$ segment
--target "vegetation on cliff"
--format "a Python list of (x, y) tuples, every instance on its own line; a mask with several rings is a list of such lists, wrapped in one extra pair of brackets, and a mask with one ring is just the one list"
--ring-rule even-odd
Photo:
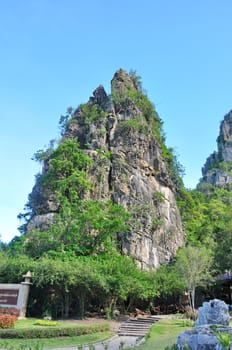
[[(21, 281), (21, 276), (28, 270), (32, 270), (34, 284), (32, 288), (30, 310), (31, 314), (51, 314), (55, 317), (61, 316), (67, 317), (71, 314), (83, 317), (86, 312), (99, 312), (103, 310), (108, 317), (112, 317), (116, 308), (127, 311), (138, 305), (153, 309), (154, 298), (161, 297), (165, 299), (178, 294), (186, 288), (193, 290), (204, 280), (200, 274), (223, 272), (231, 267), (232, 194), (227, 188), (218, 188), (206, 182), (200, 184), (196, 190), (185, 190), (182, 179), (183, 170), (173, 150), (166, 146), (161, 120), (142, 88), (141, 80), (133, 71), (128, 74), (119, 69), (112, 81), (112, 93), (108, 96), (100, 85), (88, 102), (79, 106), (76, 110), (69, 108), (60, 121), (62, 139), (55, 148), (52, 141), (48, 149), (36, 152), (34, 158), (42, 163), (43, 171), (36, 178), (36, 183), (26, 206), (26, 212), (19, 216), (26, 219), (21, 228), (22, 236), (13, 240), (7, 247), (3, 247), (0, 259), (0, 281), (9, 282)], [(188, 251), (203, 252), (206, 259), (207, 268), (202, 265), (197, 268), (194, 285), (188, 285), (186, 275), (180, 267), (189, 272), (197, 254), (188, 257)], [(176, 256), (177, 250), (184, 242), (182, 226), (179, 215), (179, 210), (185, 229), (187, 247), (183, 247)], [(154, 268), (165, 262), (155, 273)], [(230, 163), (226, 163), (223, 169), (230, 167)], [(148, 271), (140, 270), (145, 266)]]

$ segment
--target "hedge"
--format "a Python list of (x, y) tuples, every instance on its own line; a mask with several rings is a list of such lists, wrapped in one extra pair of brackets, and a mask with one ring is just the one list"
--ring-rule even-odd
[(98, 325), (79, 326), (81, 325), (76, 326), (56, 327), (36, 328), (14, 329), (0, 329), (0, 339), (7, 339), (5, 338), (12, 339), (23, 339), (44, 338), (61, 337), (78, 336), (95, 333), (102, 332), (110, 330), (109, 324), (96, 324)]

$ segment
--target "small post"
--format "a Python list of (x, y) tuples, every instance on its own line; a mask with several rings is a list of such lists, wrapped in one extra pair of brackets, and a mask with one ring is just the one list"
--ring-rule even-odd
[(25, 278), (24, 282), (21, 282), (22, 288), (22, 302), (20, 310), (20, 318), (25, 318), (26, 314), (28, 300), (29, 294), (30, 286), (32, 283), (30, 281), (32, 276), (30, 271), (28, 271), (23, 277)]

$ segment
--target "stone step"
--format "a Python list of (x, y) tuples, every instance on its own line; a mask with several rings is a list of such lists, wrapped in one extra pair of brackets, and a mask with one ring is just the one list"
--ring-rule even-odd
[(122, 332), (124, 331), (120, 332), (119, 330), (118, 335), (121, 336), (131, 336), (142, 337), (146, 336), (147, 332), (134, 331), (128, 332)]
[(150, 326), (154, 323), (143, 322), (137, 321), (129, 321), (122, 324), (138, 325)]
[(118, 333), (123, 333), (121, 332), (126, 333), (137, 332), (146, 333), (144, 334), (148, 333), (149, 330), (147, 329), (141, 329), (131, 328), (133, 329), (121, 328), (123, 329), (119, 329)]
[(148, 333), (150, 328), (154, 323), (158, 321), (158, 319), (154, 317), (140, 318), (141, 317), (134, 319), (129, 319), (121, 325), (118, 331), (118, 335), (125, 336), (132, 336), (143, 337)]
[(132, 327), (134, 328), (123, 327), (119, 327), (121, 328), (117, 331), (121, 332), (121, 331), (125, 332), (129, 331), (128, 332), (132, 331), (147, 332), (149, 331), (149, 328), (140, 328)]
[(133, 329), (148, 329), (152, 326), (151, 325), (135, 324), (124, 324), (120, 326), (120, 329), (124, 328)]
[(125, 332), (129, 331), (128, 332), (132, 331), (136, 331), (147, 332), (149, 331), (149, 328), (134, 328), (136, 327), (130, 328), (126, 327), (122, 327), (117, 331), (121, 332), (121, 331)]
[(154, 322), (158, 321), (158, 318), (154, 317), (150, 317), (144, 318), (139, 317), (135, 318), (129, 318), (128, 320), (134, 321), (132, 320), (138, 320), (144, 322), (151, 322), (155, 323)]
[(134, 326), (133, 325), (138, 327), (142, 326), (140, 327), (151, 327), (154, 323), (137, 322), (129, 322), (131, 321), (128, 322), (123, 324), (123, 325), (125, 324), (130, 325)]
[(156, 317), (151, 316), (151, 317), (144, 318), (138, 317), (137, 320), (144, 322), (149, 322), (154, 323), (158, 321), (159, 319)]

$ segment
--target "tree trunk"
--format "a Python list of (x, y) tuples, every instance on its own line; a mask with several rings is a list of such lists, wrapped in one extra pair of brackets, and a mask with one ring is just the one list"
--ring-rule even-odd
[(189, 291), (189, 294), (190, 306), (192, 310), (192, 317), (195, 322), (195, 286), (193, 289)]
[(85, 301), (84, 294), (80, 293), (79, 296), (79, 306), (80, 318), (82, 319), (84, 318), (85, 308)]
[(68, 318), (69, 317), (69, 313), (70, 299), (70, 295), (69, 293), (65, 293), (64, 298), (64, 318)]

